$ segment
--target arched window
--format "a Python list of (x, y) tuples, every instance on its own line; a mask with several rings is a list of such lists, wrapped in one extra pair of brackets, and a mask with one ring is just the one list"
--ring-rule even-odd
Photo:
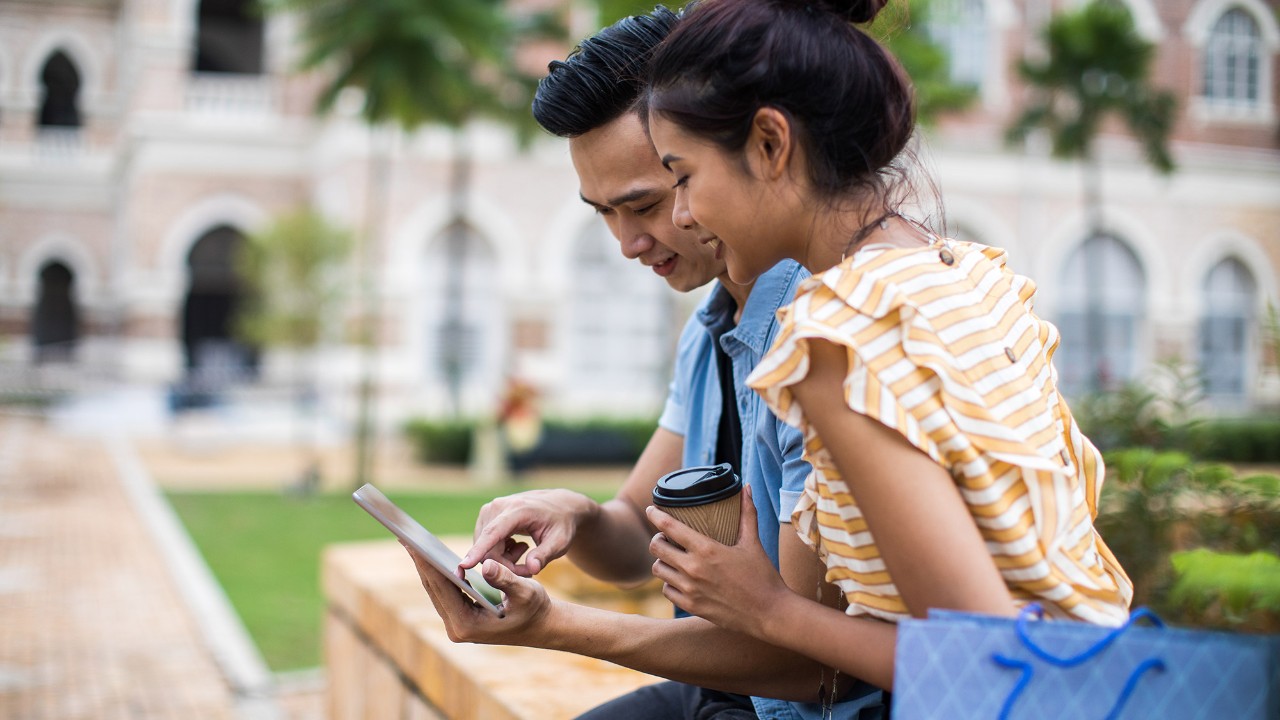
[(196, 72), (207, 72), (249, 74), (261, 74), (263, 70), (263, 21), (255, 0), (200, 0), (199, 7), (197, 39), (193, 67)]
[(1241, 8), (1234, 8), (1222, 14), (1211, 28), (1204, 49), (1202, 69), (1203, 78), (1202, 95), (1214, 104), (1253, 106), (1260, 101), (1260, 75), (1264, 54), (1260, 28), (1252, 16)]
[(59, 51), (52, 54), (45, 64), (41, 72), (41, 79), (43, 95), (40, 108), (39, 123), (41, 127), (81, 127), (81, 118), (78, 105), (78, 98), (81, 82), (80, 75), (75, 66), (64, 52)]
[(1199, 347), (1199, 362), (1207, 395), (1221, 400), (1240, 399), (1245, 395), (1252, 332), (1255, 322), (1256, 283), (1250, 271), (1238, 259), (1228, 258), (1216, 264), (1205, 277), (1203, 289), (1203, 313), (1200, 320)]
[(188, 256), (190, 282), (183, 308), (182, 335), (188, 380), (206, 389), (215, 390), (226, 385), (252, 376), (258, 364), (257, 351), (236, 338), (235, 317), (242, 302), (245, 290), (236, 265), (237, 254), (245, 241), (241, 232), (227, 226), (219, 226), (208, 231), (194, 244)]
[(615, 240), (603, 222), (596, 219), (586, 227), (573, 246), (571, 261), (573, 278), (566, 329), (569, 372), (561, 397), (575, 408), (598, 413), (649, 412), (660, 406), (668, 382), (678, 324), (673, 321), (673, 296), (664, 282), (645, 267), (622, 256)]
[(74, 287), (74, 273), (61, 262), (54, 261), (44, 265), (40, 270), (38, 294), (31, 325), (32, 338), (37, 362), (68, 361), (72, 359), (79, 334), (79, 326)]
[(928, 34), (948, 55), (951, 81), (958, 85), (980, 88), (986, 75), (988, 38), (988, 29), (984, 0), (935, 0), (928, 5), (927, 26)]
[(447, 228), (429, 244), (426, 252), (424, 274), (427, 362), (426, 373), (430, 382), (445, 389), (458, 412), (475, 412), (492, 400), (500, 385), (507, 323), (505, 317), (502, 288), (497, 279), (497, 258), (489, 243), (465, 223), (455, 223)]
[(1119, 239), (1104, 235), (1089, 239), (1073, 252), (1066, 263), (1061, 276), (1061, 299), (1058, 322), (1062, 338), (1054, 363), (1059, 373), (1060, 385), (1068, 395), (1113, 389), (1134, 377), (1139, 365), (1139, 344), (1145, 329), (1146, 278), (1142, 267), (1132, 250)]

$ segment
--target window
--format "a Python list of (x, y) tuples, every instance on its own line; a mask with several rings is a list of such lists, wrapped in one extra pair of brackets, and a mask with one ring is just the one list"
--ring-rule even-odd
[(78, 98), (81, 82), (79, 73), (67, 55), (60, 51), (54, 53), (46, 62), (41, 72), (42, 94), (39, 123), (42, 128), (61, 127), (77, 128), (81, 126), (81, 120), (78, 104)]
[(949, 59), (950, 80), (955, 84), (972, 87), (981, 87), (985, 76), (988, 41), (987, 20), (983, 0), (936, 0), (928, 5), (927, 31), (931, 39), (943, 49)]
[(1054, 363), (1059, 373), (1061, 389), (1068, 395), (1114, 389), (1135, 376), (1138, 367), (1139, 343), (1145, 328), (1146, 278), (1138, 259), (1125, 243), (1111, 236), (1098, 236), (1088, 240), (1070, 256), (1061, 275), (1062, 293), (1058, 322), (1062, 339)]
[(55, 261), (44, 265), (40, 271), (38, 295), (32, 318), (31, 328), (36, 360), (40, 363), (55, 361), (71, 361), (79, 333), (79, 326), (74, 287), (74, 274), (65, 264)]
[(625, 259), (603, 222), (595, 219), (576, 241), (571, 259), (573, 276), (567, 326), (569, 371), (564, 396), (575, 408), (603, 413), (647, 411), (659, 406), (664, 396), (679, 325), (675, 322), (671, 292), (661, 279), (635, 261)]
[(263, 24), (258, 4), (252, 0), (202, 0), (199, 4), (198, 29), (193, 67), (196, 72), (207, 72), (249, 74), (261, 74), (263, 70)]
[(1263, 48), (1260, 30), (1252, 15), (1236, 7), (1224, 13), (1212, 26), (1204, 48), (1202, 95), (1215, 104), (1252, 106), (1260, 102), (1260, 77)]
[(426, 372), (429, 379), (446, 390), (456, 411), (473, 410), (493, 395), (498, 385), (502, 352), (501, 341), (506, 329), (501, 286), (497, 279), (497, 262), (491, 246), (466, 223), (455, 223), (444, 230), (428, 247), (425, 260), (423, 287), (426, 293)]
[(1200, 321), (1199, 346), (1199, 360), (1206, 395), (1220, 399), (1241, 398), (1245, 395), (1248, 366), (1248, 351), (1251, 344), (1251, 332), (1255, 322), (1255, 307), (1256, 285), (1252, 275), (1240, 260), (1228, 258), (1215, 265), (1205, 277), (1203, 292), (1203, 312)]

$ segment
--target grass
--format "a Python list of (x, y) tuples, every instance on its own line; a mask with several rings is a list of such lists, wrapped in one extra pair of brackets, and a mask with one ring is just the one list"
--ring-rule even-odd
[[(285, 671), (321, 665), (321, 632), (324, 604), (318, 581), (321, 548), (330, 543), (368, 539), (389, 539), (393, 536), (352, 502), (348, 493), (322, 494), (307, 499), (286, 497), (277, 492), (167, 492), (168, 498), (273, 671)], [(423, 493), (388, 492), (390, 498), (437, 534), (471, 534), (479, 507), (494, 496), (510, 491)], [(602, 499), (610, 494), (587, 493)]]

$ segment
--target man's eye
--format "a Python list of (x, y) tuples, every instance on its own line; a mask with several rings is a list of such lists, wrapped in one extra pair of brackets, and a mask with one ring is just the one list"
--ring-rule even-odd
[(634, 210), (634, 214), (638, 216), (644, 215), (655, 207), (656, 207), (658, 203), (654, 203)]
[(595, 214), (603, 216), (608, 215), (613, 212), (611, 208), (596, 206), (594, 208)]

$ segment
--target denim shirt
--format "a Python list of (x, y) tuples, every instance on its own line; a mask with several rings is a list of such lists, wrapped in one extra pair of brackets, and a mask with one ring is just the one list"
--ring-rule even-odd
[(777, 329), (776, 310), (793, 299), (798, 283), (809, 275), (796, 263), (788, 261), (773, 268), (756, 280), (737, 326), (733, 327), (733, 300), (719, 283), (686, 324), (679, 342), (674, 374), (666, 406), (658, 424), (684, 437), (682, 466), (711, 465), (714, 459), (722, 400), (712, 339), (723, 330), (720, 344), (731, 360), (743, 442), (740, 473), (744, 482), (751, 485), (758, 515), (758, 529), (762, 545), (776, 568), (778, 564), (778, 522), (788, 523), (811, 468), (802, 457), (803, 439), (799, 430), (779, 421), (769, 410), (759, 395), (745, 386), (745, 380), (771, 344)]
[[(785, 261), (757, 278), (737, 325), (733, 327), (734, 302), (719, 283), (685, 326), (680, 339), (669, 395), (659, 425), (684, 437), (683, 467), (713, 464), (722, 402), (712, 339), (723, 331), (720, 344), (732, 361), (737, 405), (742, 426), (743, 452), (740, 471), (743, 481), (752, 487), (761, 544), (774, 566), (778, 566), (779, 523), (788, 523), (811, 468), (802, 456), (803, 440), (801, 432), (775, 418), (760, 396), (745, 385), (746, 378), (770, 347), (778, 330), (776, 311), (793, 300), (798, 285), (809, 274), (794, 261)], [(753, 696), (752, 700), (760, 720), (806, 720), (822, 717), (822, 707), (815, 703), (795, 703)], [(835, 718), (877, 718), (881, 692), (861, 683), (845, 701), (833, 706)], [(820, 678), (814, 677), (814, 693), (816, 698)]]

